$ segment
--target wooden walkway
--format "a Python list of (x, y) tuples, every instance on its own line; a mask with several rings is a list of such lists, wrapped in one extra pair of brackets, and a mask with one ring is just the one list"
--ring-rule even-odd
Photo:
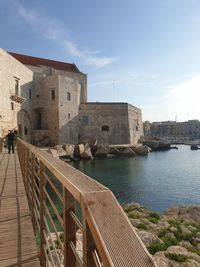
[(0, 267), (18, 267), (40, 267), (37, 252), (29, 208), (25, 192), (21, 171), (18, 158), (17, 153), (13, 154), (9, 154), (5, 151), (2, 153), (0, 153)]

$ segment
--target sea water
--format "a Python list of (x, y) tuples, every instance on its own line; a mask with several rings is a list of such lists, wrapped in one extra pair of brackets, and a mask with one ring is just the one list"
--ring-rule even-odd
[(112, 191), (121, 204), (132, 202), (137, 202), (155, 211), (163, 212), (166, 208), (178, 205), (200, 205), (200, 150), (190, 150), (190, 146), (183, 145), (179, 145), (177, 150), (172, 149), (167, 151), (152, 152), (147, 156), (123, 157), (96, 159), (89, 161), (82, 161), (72, 162), (71, 165), (107, 187)]

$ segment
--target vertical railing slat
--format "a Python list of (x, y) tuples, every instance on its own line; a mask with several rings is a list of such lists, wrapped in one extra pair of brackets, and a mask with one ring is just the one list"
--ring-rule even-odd
[(83, 215), (83, 217), (83, 251), (83, 266), (86, 267), (95, 267), (97, 266), (94, 261), (93, 254), (92, 256), (92, 251), (94, 251), (95, 247), (95, 243), (91, 234), (90, 230), (86, 221), (84, 217)]
[(45, 229), (45, 223), (43, 217), (45, 214), (45, 208), (43, 202), (44, 200), (45, 202), (45, 193), (43, 189), (43, 185), (44, 187), (46, 183), (46, 179), (43, 173), (45, 171), (45, 167), (43, 163), (40, 160), (39, 165), (39, 174), (40, 182), (39, 186), (40, 190), (40, 226), (40, 261), (41, 267), (46, 267), (46, 258), (44, 249), (45, 241), (44, 231)]
[(63, 206), (64, 226), (64, 266), (67, 267), (76, 267), (76, 258), (71, 248), (70, 243), (71, 242), (75, 243), (74, 244), (75, 246), (76, 242), (76, 227), (75, 223), (70, 214), (70, 210), (73, 210), (71, 211), (75, 212), (75, 200), (71, 194), (64, 188), (63, 191)]

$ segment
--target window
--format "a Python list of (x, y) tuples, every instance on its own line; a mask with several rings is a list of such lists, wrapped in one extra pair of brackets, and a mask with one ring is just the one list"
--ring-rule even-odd
[(55, 89), (52, 89), (51, 92), (51, 96), (52, 100), (55, 100)]
[(24, 135), (28, 135), (28, 130), (26, 126), (24, 126)]
[(71, 115), (70, 117), (70, 113), (68, 113), (68, 119), (70, 119)]
[(104, 125), (103, 127), (102, 125), (102, 131), (107, 131), (108, 133), (109, 129), (109, 126), (108, 125)]
[(11, 102), (11, 110), (14, 110), (14, 104), (15, 103)]
[(89, 121), (89, 117), (87, 116), (83, 116), (83, 125), (88, 125)]
[(67, 100), (70, 101), (71, 99), (71, 97), (70, 92), (67, 92)]
[(32, 89), (29, 89), (29, 99), (33, 98), (32, 97)]
[(15, 95), (18, 96), (19, 96), (19, 79), (17, 78), (15, 78)]
[(140, 130), (139, 129), (138, 125), (137, 127), (136, 125), (136, 131)]

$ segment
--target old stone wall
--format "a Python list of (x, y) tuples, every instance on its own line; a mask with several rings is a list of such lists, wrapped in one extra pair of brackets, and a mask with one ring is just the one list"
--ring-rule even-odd
[(130, 143), (130, 138), (128, 116), (128, 105), (125, 103), (85, 103), (80, 105), (79, 116), (79, 142), (95, 142), (97, 139), (99, 143), (120, 144), (126, 144)]
[(79, 82), (75, 79), (67, 77), (68, 76), (59, 75), (59, 144), (69, 143), (73, 143), (74, 144), (78, 143), (78, 117), (79, 107), (81, 99), (81, 86)]
[(132, 144), (136, 144), (140, 138), (143, 134), (143, 127), (142, 118), (142, 114), (141, 110), (131, 105), (128, 105), (128, 111), (129, 123), (130, 139), (130, 143)]
[[(6, 135), (9, 129), (18, 129), (18, 125), (20, 124), (21, 134), (24, 139), (28, 141), (30, 140), (31, 125), (29, 120), (30, 116), (31, 109), (29, 95), (29, 90), (32, 89), (33, 83), (33, 72), (11, 56), (7, 53), (4, 50), (0, 49), (0, 138)], [(16, 95), (15, 87), (18, 82), (18, 95), (24, 99), (23, 105), (22, 104), (11, 99), (11, 95)], [(25, 112), (19, 112), (22, 108)]]
[[(32, 95), (33, 109), (33, 120), (34, 130), (44, 130), (48, 130), (49, 134), (49, 144), (54, 145), (58, 143), (59, 139), (59, 133), (58, 135), (59, 127), (59, 89), (58, 75), (50, 76), (43, 76), (43, 74), (34, 74), (34, 90)], [(34, 134), (34, 138), (33, 143), (36, 144), (39, 142), (38, 138), (41, 131), (37, 134)], [(41, 139), (40, 142), (41, 144)]]
[(81, 92), (81, 96), (80, 101), (81, 103), (86, 102), (87, 102), (87, 75), (81, 72), (71, 72), (62, 70), (58, 70), (48, 66), (43, 66), (41, 65), (37, 66), (27, 65), (28, 69), (29, 68), (35, 73), (41, 74), (45, 76), (52, 76), (59, 75), (67, 77), (70, 79), (72, 79), (78, 83), (80, 84)]

